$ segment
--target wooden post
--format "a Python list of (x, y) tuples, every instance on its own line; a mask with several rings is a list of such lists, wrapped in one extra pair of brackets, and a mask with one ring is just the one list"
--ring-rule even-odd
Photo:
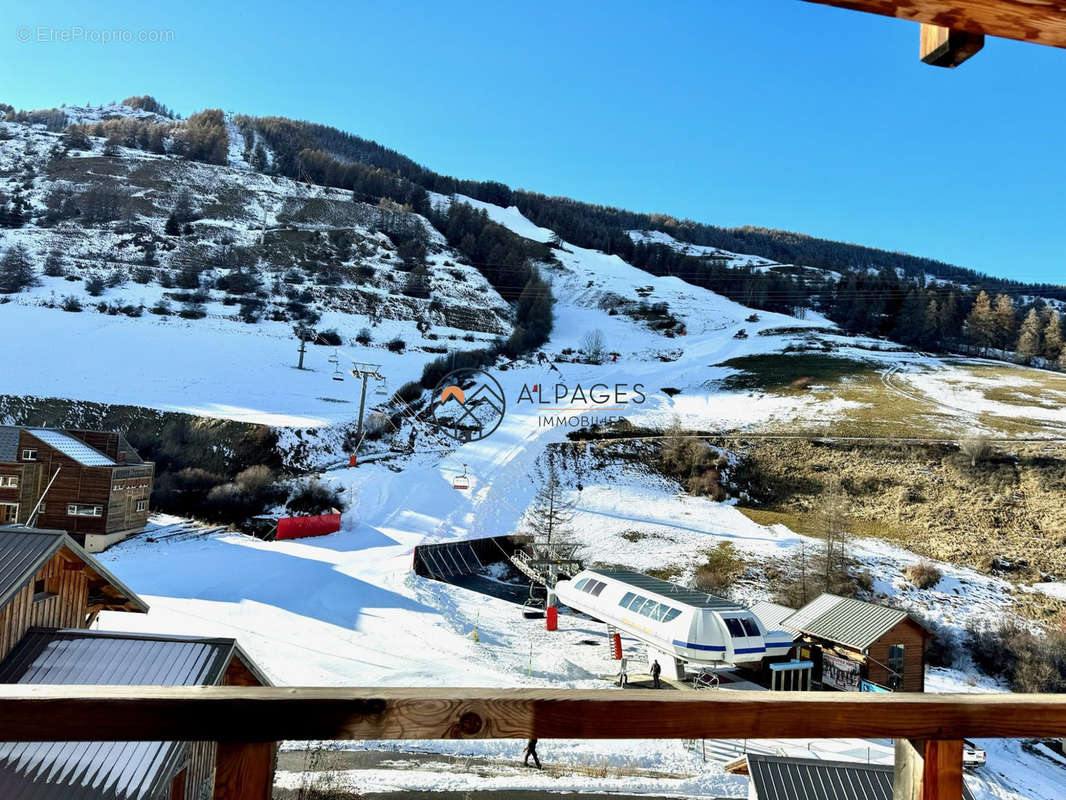
[(963, 788), (962, 771), (962, 740), (923, 740), (895, 739), (895, 772), (893, 790), (893, 800), (961, 800)]
[(922, 23), (920, 33), (920, 58), (924, 63), (935, 66), (954, 68), (968, 59), (981, 50), (984, 44), (984, 35), (930, 24)]
[(271, 800), (276, 756), (276, 745), (270, 742), (242, 743), (219, 742), (217, 748), (215, 779), (212, 800)]

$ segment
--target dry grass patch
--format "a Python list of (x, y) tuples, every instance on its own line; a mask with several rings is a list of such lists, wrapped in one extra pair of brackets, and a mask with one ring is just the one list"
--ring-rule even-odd
[(934, 565), (928, 561), (923, 561), (916, 564), (909, 566), (904, 570), (904, 574), (910, 582), (920, 589), (929, 589), (934, 587), (942, 579), (942, 572)]

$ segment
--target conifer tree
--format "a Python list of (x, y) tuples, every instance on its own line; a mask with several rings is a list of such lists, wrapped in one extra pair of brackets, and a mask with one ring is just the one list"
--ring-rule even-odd
[(986, 352), (993, 340), (995, 324), (990, 298), (983, 289), (978, 295), (967, 317), (966, 324), (966, 333), (972, 344)]
[(1012, 340), (1016, 321), (1013, 303), (1009, 295), (1001, 294), (996, 297), (993, 311), (994, 333), (994, 341), (998, 341), (1001, 350), (1006, 352), (1009, 342)]
[(1035, 307), (1030, 309), (1021, 326), (1016, 346), (1017, 354), (1028, 364), (1041, 353), (1042, 338), (1041, 321), (1038, 313)]
[(1043, 353), (1044, 357), (1053, 362), (1057, 360), (1061, 354), (1066, 353), (1063, 347), (1063, 337), (1060, 313), (1056, 310), (1051, 310), (1048, 316), (1048, 320), (1044, 332), (1044, 348)]
[(25, 246), (20, 243), (11, 246), (0, 260), (0, 293), (15, 293), (38, 283), (37, 278), (33, 268), (29, 253)]

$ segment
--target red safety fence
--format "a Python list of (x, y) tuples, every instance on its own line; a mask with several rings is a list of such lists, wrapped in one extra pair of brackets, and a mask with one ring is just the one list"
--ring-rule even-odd
[(339, 531), (341, 523), (341, 513), (325, 514), (326, 515), (279, 518), (276, 536), (277, 540), (301, 538), (324, 535)]
[(547, 606), (546, 611), (546, 629), (549, 631), (553, 631), (557, 630), (558, 624), (558, 607), (554, 606)]

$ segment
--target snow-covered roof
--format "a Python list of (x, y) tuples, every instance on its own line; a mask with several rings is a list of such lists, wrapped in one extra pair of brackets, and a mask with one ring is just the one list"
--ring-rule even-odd
[(84, 466), (115, 466), (116, 462), (104, 454), (82, 441), (57, 430), (47, 429), (29, 429), (28, 432), (40, 441), (61, 452)]

